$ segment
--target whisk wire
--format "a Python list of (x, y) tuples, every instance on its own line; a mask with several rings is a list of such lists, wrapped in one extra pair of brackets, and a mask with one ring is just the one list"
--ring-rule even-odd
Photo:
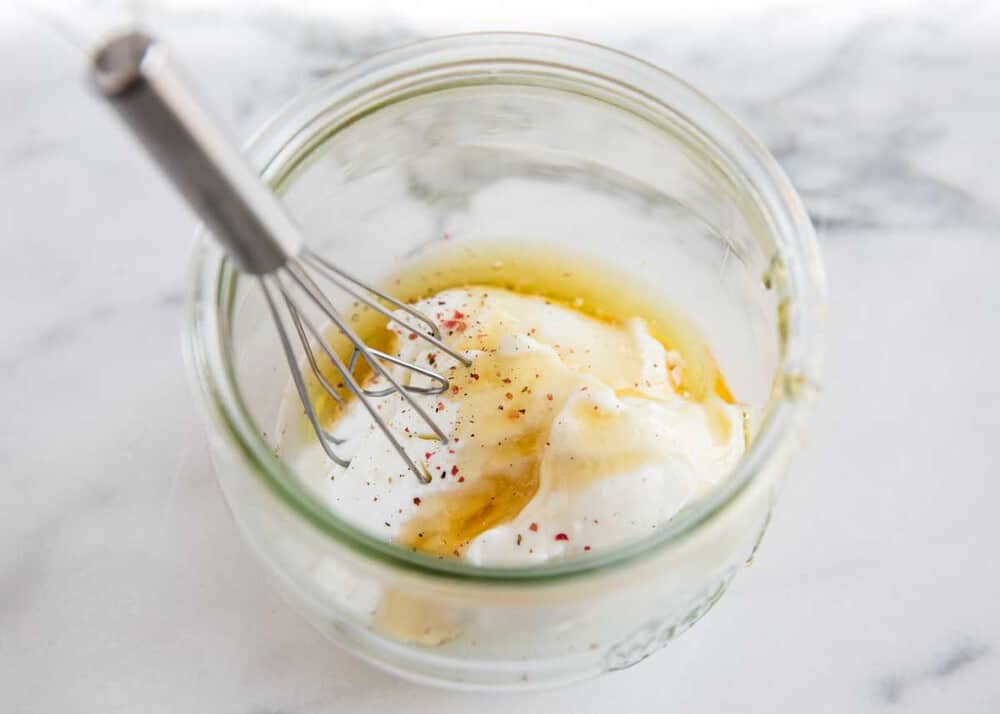
[[(449, 380), (436, 372), (429, 369), (374, 348), (368, 347), (369, 351), (378, 358), (404, 368), (408, 373), (412, 372), (422, 375), (437, 384), (429, 386), (420, 386), (409, 383), (403, 385), (404, 389), (410, 393), (426, 395), (437, 395), (446, 392), (450, 385)], [(388, 396), (396, 390), (390, 386), (380, 390), (368, 389), (363, 390), (366, 396), (378, 398)], [(354, 350), (349, 367), (353, 370), (358, 352)]]
[[(330, 385), (322, 371), (317, 364), (311, 344), (304, 330), (299, 312), (293, 303), (286, 300), (286, 305), (311, 369), (316, 379), (330, 397), (340, 404), (344, 401), (337, 389)], [(317, 435), (321, 438), (325, 438), (337, 445), (342, 444), (344, 440), (335, 436), (324, 429), (320, 429), (322, 433)], [(323, 339), (317, 339), (321, 348), (329, 354), (329, 349)]]
[[(411, 306), (359, 279), (304, 247), (301, 254), (302, 259), (313, 267), (323, 277), (358, 300), (418, 337), (423, 339), (467, 366), (472, 363), (467, 356), (442, 342), (440, 330), (434, 322), (425, 315)], [(374, 295), (398, 309), (403, 311), (428, 327), (430, 334), (422, 332), (412, 325), (401, 319), (397, 315), (363, 293), (351, 287), (352, 284)]]
[[(403, 446), (386, 423), (375, 404), (363, 397), (363, 390), (353, 375), (334, 350), (327, 353), (337, 370), (343, 378), (347, 387), (358, 399), (368, 412), (373, 420), (390, 442), (394, 449), (406, 464), (409, 469), (420, 481), (425, 482), (429, 481), (429, 477), (424, 470), (420, 469), (410, 457)], [(276, 281), (289, 310), (297, 310), (291, 297), (281, 282)], [(309, 331), (315, 335), (318, 331), (307, 316), (298, 311), (299, 317)], [(307, 412), (315, 415), (304, 389), (300, 394), (304, 404), (308, 404)], [(294, 355), (290, 358), (289, 366), (293, 373), (298, 373), (297, 366), (293, 366)], [(311, 419), (315, 431), (322, 431), (318, 421)], [(336, 322), (340, 319), (338, 315), (335, 319), (335, 310), (326, 315)], [(301, 277), (308, 281), (308, 275), (295, 276), (294, 270), (287, 270), (294, 278)], [(304, 283), (298, 283), (305, 290)], [(404, 397), (406, 392), (399, 391)], [(315, 296), (308, 292), (315, 301)]]
[[(289, 304), (289, 311), (291, 315), (293, 324), (298, 335), (312, 372), (326, 393), (335, 401), (339, 403), (343, 403), (343, 399), (338, 390), (330, 385), (316, 361), (314, 351), (310, 341), (303, 328), (301, 319), (297, 309), (294, 305)], [(317, 340), (324, 351), (328, 349), (324, 341)]]
[[(291, 259), (279, 270), (291, 277), (301, 290), (310, 298), (347, 338), (371, 367), (383, 377), (432, 430), (438, 437), (442, 444), (447, 444), (449, 439), (426, 411), (381, 363), (365, 344), (347, 324), (338, 311), (296, 260)], [(337, 361), (353, 382), (354, 377), (338, 357)], [(367, 402), (362, 391), (357, 396), (363, 401)]]
[(307, 417), (311, 424), (326, 455), (333, 461), (339, 465), (345, 467), (349, 466), (350, 461), (339, 456), (331, 447), (310, 399), (301, 373), (295, 353), (265, 276), (258, 276), (258, 283), (264, 295), (288, 365), (292, 379)]

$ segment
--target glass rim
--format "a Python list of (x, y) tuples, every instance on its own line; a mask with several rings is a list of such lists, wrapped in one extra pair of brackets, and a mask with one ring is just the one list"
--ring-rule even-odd
[[(784, 331), (773, 390), (757, 435), (718, 490), (666, 522), (656, 533), (587, 558), (576, 558), (520, 567), (475, 566), (451, 559), (441, 560), (383, 540), (340, 518), (301, 483), (291, 468), (274, 454), (244, 404), (226, 347), (227, 299), (239, 278), (236, 269), (219, 251), (209, 248), (204, 227), (197, 229), (198, 242), (191, 260), (184, 352), (213, 426), (273, 494), (311, 527), (364, 558), (415, 573), (468, 582), (529, 584), (594, 574), (648, 559), (697, 531), (735, 502), (788, 441), (794, 439), (810, 398), (819, 389), (825, 280), (814, 230), (799, 197), (773, 157), (747, 130), (700, 92), (667, 71), (628, 54), (593, 43), (559, 36), (527, 33), (471, 33), (423, 40), (377, 54), (344, 69), (287, 104), (248, 142), (247, 151), (267, 179), (279, 185), (302, 156), (281, 159), (282, 151), (326, 108), (370, 95), (392, 79), (420, 76), (441, 67), (472, 67), (511, 61), (553, 73), (571, 71), (579, 78), (599, 77), (673, 112), (692, 108), (710, 115), (714, 124), (705, 136), (740, 174), (767, 218), (780, 270), (774, 271)], [(615, 69), (633, 74), (630, 82), (612, 73)], [(591, 65), (603, 63), (602, 71), (592, 71)], [(326, 97), (319, 111), (314, 103)], [(705, 132), (702, 120), (693, 125)]]

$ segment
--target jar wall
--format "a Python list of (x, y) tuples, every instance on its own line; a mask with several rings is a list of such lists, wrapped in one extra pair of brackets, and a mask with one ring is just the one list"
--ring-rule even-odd
[[(627, 57), (588, 45), (552, 38), (489, 37), (448, 39), (406, 49), (351, 71), (290, 109), (255, 144), (254, 153), (302, 226), (313, 248), (372, 281), (443, 240), (467, 246), (509, 239), (575, 251), (607, 266), (609, 275), (632, 275), (693, 321), (709, 342), (738, 399), (758, 408), (761, 424), (784, 398), (782, 368), (793, 271), (778, 271), (801, 241), (809, 271), (817, 271), (811, 233), (788, 233), (805, 220), (797, 203), (776, 204), (773, 195), (787, 196), (786, 185), (762, 186), (757, 147), (732, 146), (731, 126), (716, 108), (677, 80)], [(675, 537), (592, 570), (548, 577), (495, 579), (414, 566), (342, 531), (336, 517), (275, 456), (275, 426), (288, 371), (263, 301), (251, 281), (239, 278), (211, 247), (202, 246), (194, 266), (189, 354), (207, 410), (213, 456), (223, 490), (242, 532), (280, 592), (323, 633), (380, 666), (419, 681), (459, 687), (526, 688), (566, 682), (631, 665), (680, 634), (711, 607), (756, 546), (765, 526), (801, 422), (797, 411), (726, 504)]]

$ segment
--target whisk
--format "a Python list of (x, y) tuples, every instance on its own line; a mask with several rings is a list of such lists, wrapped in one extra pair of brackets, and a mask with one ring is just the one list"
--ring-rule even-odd
[[(192, 93), (182, 72), (174, 65), (164, 45), (139, 31), (116, 36), (99, 47), (93, 58), (93, 78), (101, 94), (105, 96), (244, 273), (256, 280), (265, 297), (294, 384), (310, 424), (329, 459), (344, 467), (351, 463), (336, 452), (343, 441), (324, 429), (309, 395), (290, 332), (301, 344), (309, 368), (323, 391), (339, 403), (344, 399), (319, 368), (312, 343), (318, 346), (412, 472), (425, 484), (431, 476), (416, 464), (380, 414), (373, 400), (399, 393), (444, 445), (450, 440), (413, 395), (443, 394), (449, 387), (449, 380), (439, 373), (365, 345), (317, 283), (313, 274), (388, 318), (398, 326), (468, 366), (468, 358), (444, 344), (438, 326), (423, 313), (364, 282), (305, 246), (300, 231), (277, 197), (262, 181)], [(346, 363), (331, 346), (296, 298), (310, 303), (351, 342), (352, 351)], [(354, 373), (360, 359), (386, 383), (379, 388), (362, 386)], [(427, 378), (420, 384), (412, 383), (412, 374), (404, 373), (405, 379), (396, 378), (383, 361)], [(393, 311), (400, 311), (413, 320), (406, 320)]]

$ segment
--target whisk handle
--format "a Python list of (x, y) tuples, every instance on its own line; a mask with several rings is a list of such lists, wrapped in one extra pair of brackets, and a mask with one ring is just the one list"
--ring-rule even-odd
[(300, 232), (278, 199), (192, 93), (184, 76), (171, 61), (165, 47), (154, 39), (141, 33), (131, 32), (113, 38), (98, 49), (93, 59), (93, 77), (96, 85), (219, 241), (247, 273), (269, 274), (298, 254), (301, 246)]

